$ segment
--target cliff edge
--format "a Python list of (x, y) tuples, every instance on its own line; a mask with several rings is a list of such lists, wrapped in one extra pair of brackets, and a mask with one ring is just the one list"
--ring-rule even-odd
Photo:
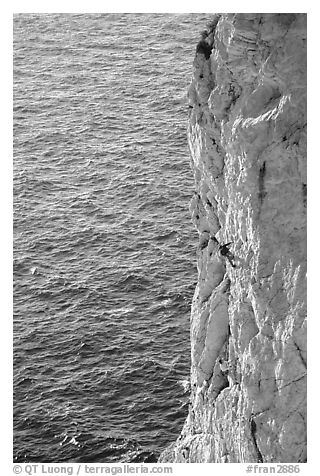
[(222, 14), (215, 16), (197, 45), (191, 85), (189, 91), (189, 123), (188, 136), (196, 190), (190, 205), (192, 219), (199, 233), (199, 243), (197, 252), (198, 280), (191, 311), (191, 389), (189, 414), (178, 440), (162, 453), (159, 462), (203, 463), (270, 462), (306, 462), (306, 139), (306, 14)]

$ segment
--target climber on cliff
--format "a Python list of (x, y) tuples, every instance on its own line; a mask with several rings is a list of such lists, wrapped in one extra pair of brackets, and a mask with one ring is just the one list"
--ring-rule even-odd
[(227, 362), (222, 360), (223, 359), (219, 358), (218, 361), (220, 368), (222, 372), (223, 373), (224, 373), (228, 372), (229, 368), (229, 366)]
[(189, 452), (190, 448), (186, 446), (186, 448), (185, 446), (182, 450), (182, 455), (185, 460), (187, 460), (189, 457)]
[(233, 268), (237, 267), (236, 266), (234, 263), (235, 257), (229, 248), (232, 243), (233, 242), (230, 242), (219, 246), (219, 251), (221, 255), (222, 256), (227, 259)]

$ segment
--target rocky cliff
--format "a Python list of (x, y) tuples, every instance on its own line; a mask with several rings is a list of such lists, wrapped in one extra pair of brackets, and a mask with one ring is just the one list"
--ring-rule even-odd
[(197, 45), (189, 97), (190, 114), (188, 135), (196, 189), (191, 204), (192, 219), (199, 233), (198, 259), (198, 281), (192, 305), (191, 320), (191, 350), (192, 354), (191, 387), (189, 414), (178, 440), (161, 455), (160, 462), (306, 462), (306, 14), (223, 14), (215, 16)]

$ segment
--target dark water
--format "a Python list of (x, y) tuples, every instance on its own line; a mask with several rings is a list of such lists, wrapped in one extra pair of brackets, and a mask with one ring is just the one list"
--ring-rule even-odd
[(179, 434), (187, 411), (188, 396), (179, 382), (189, 377), (189, 312), (196, 279), (195, 250), (196, 234), (189, 217), (188, 205), (193, 189), (186, 138), (187, 106), (185, 97), (192, 70), (192, 62), (199, 31), (204, 30), (208, 15), (112, 14), (43, 15), (16, 15), (14, 19), (14, 460), (22, 462), (78, 461), (95, 462), (155, 460), (160, 451)]

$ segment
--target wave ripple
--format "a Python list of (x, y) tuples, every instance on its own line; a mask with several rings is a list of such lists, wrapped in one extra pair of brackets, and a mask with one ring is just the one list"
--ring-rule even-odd
[(186, 94), (197, 35), (206, 23), (206, 16), (199, 14), (17, 14), (14, 18), (14, 459), (20, 462), (45, 461), (84, 461), (101, 462), (124, 461), (154, 461), (159, 453), (179, 432), (187, 411), (188, 396), (179, 382), (189, 379), (189, 313), (196, 277), (194, 250), (196, 235), (189, 218), (188, 203), (191, 197), (193, 180), (190, 172), (186, 136), (187, 103)]

